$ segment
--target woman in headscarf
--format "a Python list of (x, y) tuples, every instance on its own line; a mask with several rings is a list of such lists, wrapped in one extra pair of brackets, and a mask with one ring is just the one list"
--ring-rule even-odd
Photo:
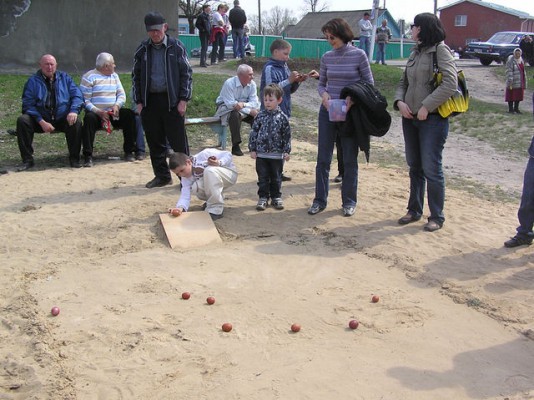
[(523, 101), (524, 95), (524, 91), (526, 87), (526, 78), (525, 65), (522, 56), (522, 51), (520, 48), (516, 48), (511, 56), (509, 56), (506, 63), (506, 84), (505, 99), (508, 103), (509, 109), (508, 113), (515, 113), (520, 114), (519, 106), (519, 102)]

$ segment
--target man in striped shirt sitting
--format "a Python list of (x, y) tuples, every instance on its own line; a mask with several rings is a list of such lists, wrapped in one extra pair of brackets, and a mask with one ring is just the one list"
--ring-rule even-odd
[(114, 58), (111, 54), (103, 52), (96, 57), (96, 68), (83, 75), (80, 85), (85, 104), (85, 112), (82, 141), (83, 145), (84, 167), (91, 167), (93, 163), (93, 147), (96, 131), (104, 128), (109, 134), (113, 128), (122, 128), (124, 139), (123, 149), (126, 161), (134, 161), (137, 156), (141, 159), (141, 154), (137, 154), (137, 150), (135, 140), (136, 136), (135, 115), (131, 109), (124, 107), (126, 100), (125, 92), (119, 77), (115, 70)]

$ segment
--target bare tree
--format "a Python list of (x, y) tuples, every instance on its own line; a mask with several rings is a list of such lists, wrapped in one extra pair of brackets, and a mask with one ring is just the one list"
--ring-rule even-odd
[[(259, 20), (258, 15), (254, 14), (250, 15), (247, 14), (247, 24), (249, 28), (249, 33), (253, 35), (258, 35), (262, 33), (260, 33), (259, 24)], [(263, 26), (262, 24), (262, 28), (263, 30)]]
[(283, 9), (280, 7), (276, 6), (271, 9), (263, 13), (261, 18), (262, 24), (262, 32), (259, 32), (259, 21), (257, 15), (251, 15), (248, 19), (248, 23), (251, 33), (254, 34), (281, 35), (284, 29), (289, 25), (296, 24), (297, 18), (293, 16), (294, 12), (289, 9)]
[(329, 7), (328, 1), (324, 0), (303, 0), (304, 6), (303, 11), (304, 9), (305, 13), (310, 12), (320, 12), (327, 11)]
[(275, 6), (267, 13), (263, 17), (263, 29), (266, 34), (275, 35), (281, 35), (282, 31), (290, 24), (295, 24), (298, 20), (293, 16), (293, 12), (287, 8), (283, 9), (279, 6)]
[(202, 10), (202, 6), (204, 3), (208, 3), (208, 1), (202, 0), (178, 0), (179, 11), (180, 9), (186, 17), (188, 21), (189, 27), (189, 33), (194, 35), (195, 29), (194, 24), (196, 17)]
[[(397, 26), (399, 27), (400, 33), (404, 38), (408, 38), (411, 39), (411, 21), (410, 23), (406, 23), (406, 21), (402, 19), (399, 19), (397, 22)], [(402, 30), (403, 28), (403, 32)]]

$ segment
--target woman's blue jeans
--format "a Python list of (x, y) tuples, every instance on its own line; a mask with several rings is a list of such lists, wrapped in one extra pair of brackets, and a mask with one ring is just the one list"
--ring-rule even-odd
[(445, 183), (442, 167), (442, 154), (448, 134), (449, 120), (436, 114), (429, 114), (426, 121), (412, 120), (403, 118), (402, 122), (405, 144), (405, 150), (406, 160), (409, 167), (410, 185), (410, 195), (408, 203), (408, 212), (419, 218), (423, 213), (425, 186), (427, 189), (427, 195), (430, 212), (429, 220), (433, 220), (442, 225), (445, 219), (444, 215)]
[[(329, 175), (332, 158), (337, 135), (334, 122), (329, 121), (328, 111), (321, 105), (318, 118), (318, 149), (316, 169), (316, 177), (315, 196), (314, 203), (318, 204), (322, 207), (326, 207), (329, 189)], [(358, 158), (358, 150), (355, 138), (351, 137), (341, 137), (341, 145), (343, 153), (344, 176), (343, 177), (341, 191), (343, 207), (355, 207), (357, 202)]]

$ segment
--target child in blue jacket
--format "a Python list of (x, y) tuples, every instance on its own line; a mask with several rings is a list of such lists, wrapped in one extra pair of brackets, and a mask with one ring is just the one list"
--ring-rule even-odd
[[(291, 94), (295, 92), (299, 87), (300, 83), (308, 78), (308, 74), (301, 74), (297, 71), (290, 71), (287, 63), (292, 47), (290, 43), (282, 39), (275, 39), (270, 46), (271, 57), (264, 65), (262, 72), (260, 87), (260, 99), (263, 98), (262, 93), (264, 88), (268, 85), (272, 83), (278, 84), (283, 90), (283, 100), (280, 106), (281, 110), (290, 118), (291, 114)], [(282, 180), (288, 181), (292, 178), (282, 175)], [(261, 109), (264, 109), (263, 100), (261, 104)]]

